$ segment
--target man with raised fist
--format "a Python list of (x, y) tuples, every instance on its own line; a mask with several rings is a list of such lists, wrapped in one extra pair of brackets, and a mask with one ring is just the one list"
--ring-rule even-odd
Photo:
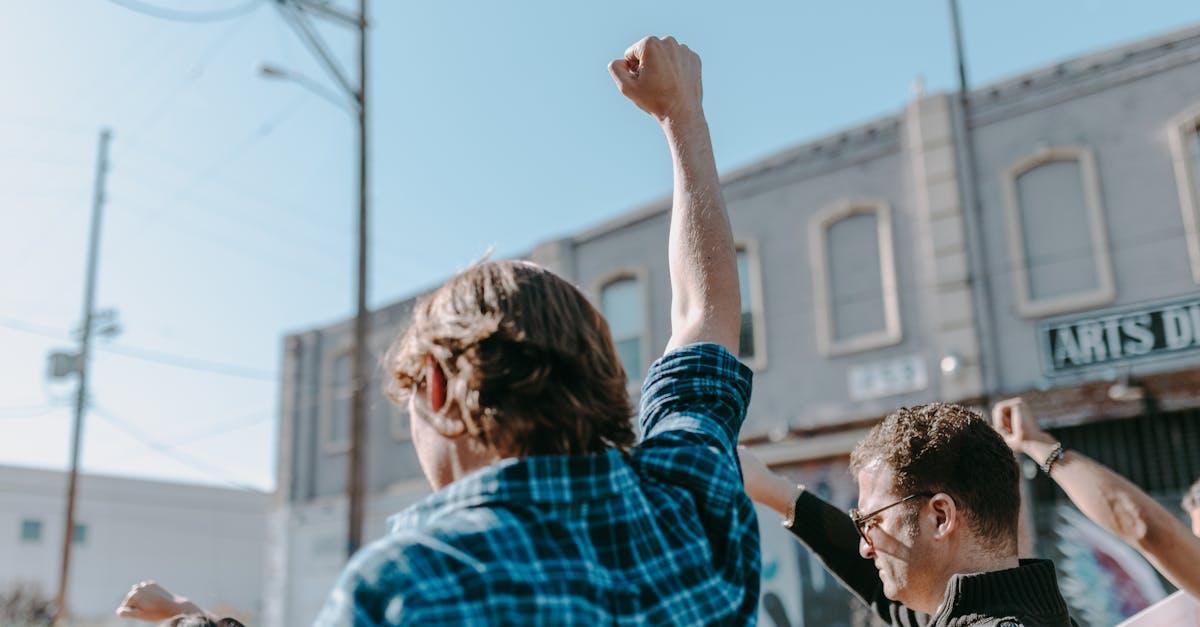
[(759, 592), (759, 542), (754, 508), (743, 490), (735, 447), (750, 398), (751, 374), (737, 359), (740, 307), (735, 251), (703, 110), (699, 57), (671, 37), (640, 40), (608, 67), (620, 91), (662, 126), (674, 163), (674, 196), (668, 245), (672, 294), (672, 334), (664, 355), (647, 370), (637, 412), (643, 440), (636, 443), (626, 376), (603, 317), (576, 287), (544, 268), (522, 261), (481, 262), (452, 278), (416, 307), (411, 326), (398, 338), (385, 361), (393, 399), (409, 405), (414, 446), (434, 494), (392, 518), (389, 535), (361, 550), (348, 564), (317, 623), (321, 625), (475, 625), (752, 624)]

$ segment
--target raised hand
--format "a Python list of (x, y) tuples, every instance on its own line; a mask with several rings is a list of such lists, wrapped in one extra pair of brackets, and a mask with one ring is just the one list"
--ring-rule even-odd
[(1055, 439), (1040, 428), (1024, 401), (1020, 397), (1000, 401), (994, 406), (992, 412), (992, 425), (998, 431), (1010, 448), (1019, 453), (1028, 453), (1027, 446), (1030, 442), (1052, 443)]
[(611, 61), (609, 70), (620, 91), (637, 106), (661, 121), (700, 114), (702, 110), (701, 62), (698, 55), (672, 37), (660, 39), (656, 37), (646, 37), (626, 49), (624, 58)]
[(152, 622), (162, 621), (181, 614), (203, 613), (203, 610), (185, 598), (174, 595), (154, 581), (143, 581), (133, 586), (115, 612), (119, 617)]

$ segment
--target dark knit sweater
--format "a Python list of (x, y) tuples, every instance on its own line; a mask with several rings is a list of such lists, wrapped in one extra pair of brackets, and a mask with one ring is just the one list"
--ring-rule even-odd
[(1021, 560), (1018, 568), (984, 573), (954, 575), (948, 582), (945, 598), (939, 611), (932, 616), (914, 611), (884, 596), (882, 582), (872, 561), (863, 559), (858, 551), (859, 537), (849, 515), (804, 490), (797, 500), (793, 519), (784, 525), (821, 560), (827, 569), (850, 591), (867, 604), (888, 624), (904, 627), (955, 627), (978, 626), (1013, 627), (1070, 627), (1074, 625), (1059, 589), (1053, 564), (1047, 560)]

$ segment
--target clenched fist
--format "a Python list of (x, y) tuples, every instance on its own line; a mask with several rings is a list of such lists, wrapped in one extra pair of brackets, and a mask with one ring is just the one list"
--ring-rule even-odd
[(612, 61), (609, 66), (609, 70), (620, 91), (636, 105), (662, 122), (700, 114), (702, 110), (701, 62), (698, 55), (672, 37), (661, 39), (654, 37), (646, 37), (628, 48), (623, 58)]
[(186, 599), (173, 594), (153, 581), (143, 581), (133, 586), (116, 611), (117, 615), (121, 617), (153, 622), (165, 620), (180, 614), (203, 613), (203, 610)]
[(1055, 439), (1041, 429), (1021, 398), (1012, 398), (997, 403), (992, 409), (992, 425), (998, 431), (1010, 448), (1019, 453), (1028, 453), (1027, 446), (1030, 442), (1053, 443)]

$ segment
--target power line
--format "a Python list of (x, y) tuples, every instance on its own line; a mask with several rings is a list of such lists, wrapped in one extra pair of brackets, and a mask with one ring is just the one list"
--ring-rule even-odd
[(107, 0), (111, 3), (135, 12), (160, 19), (183, 22), (199, 23), (223, 21), (240, 17), (248, 14), (258, 8), (262, 0), (250, 0), (241, 4), (226, 8), (207, 11), (184, 11), (162, 7), (138, 0)]
[(254, 412), (239, 414), (228, 420), (222, 421), (210, 426), (206, 429), (191, 432), (172, 438), (182, 443), (175, 445), (167, 445), (173, 450), (184, 444), (193, 444), (248, 427), (256, 425), (270, 419), (273, 415), (268, 407)]
[(231, 376), (268, 381), (276, 381), (278, 375), (274, 372), (177, 355), (143, 348), (119, 345), (109, 345), (100, 349), (107, 352), (142, 360), (180, 368), (209, 372)]
[(213, 59), (234, 37), (247, 22), (242, 21), (232, 23), (215, 37), (200, 53), (199, 59), (195, 62), (173, 89), (159, 99), (157, 104), (150, 111), (139, 124), (141, 132), (149, 132), (165, 114), (171, 111), (171, 106), (179, 95), (202, 76)]
[[(97, 346), (97, 350), (131, 358), (175, 367), (236, 377), (273, 382), (277, 380), (277, 373), (243, 366), (212, 361), (145, 348), (120, 345)], [(70, 341), (70, 336), (52, 328), (5, 317), (0, 317), (0, 326), (21, 332), (61, 341)]]
[(0, 420), (9, 420), (28, 419), (40, 417), (65, 408), (64, 406), (46, 405), (40, 406), (16, 407), (0, 408)]
[[(212, 161), (185, 185), (181, 186), (163, 205), (171, 205), (198, 189), (211, 178), (215, 177), (234, 163), (258, 142), (269, 136), (282, 124), (300, 110), (305, 103), (304, 99), (298, 96), (279, 109), (269, 118), (249, 133), (225, 154)], [(146, 226), (150, 219), (143, 221), (142, 226)]]
[(222, 471), (202, 460), (180, 452), (170, 446), (149, 437), (136, 427), (100, 407), (93, 405), (91, 409), (94, 414), (109, 424), (145, 446), (179, 463), (202, 473), (209, 478), (218, 481), (236, 489), (256, 494), (263, 494), (263, 491), (235, 480), (225, 477)]

